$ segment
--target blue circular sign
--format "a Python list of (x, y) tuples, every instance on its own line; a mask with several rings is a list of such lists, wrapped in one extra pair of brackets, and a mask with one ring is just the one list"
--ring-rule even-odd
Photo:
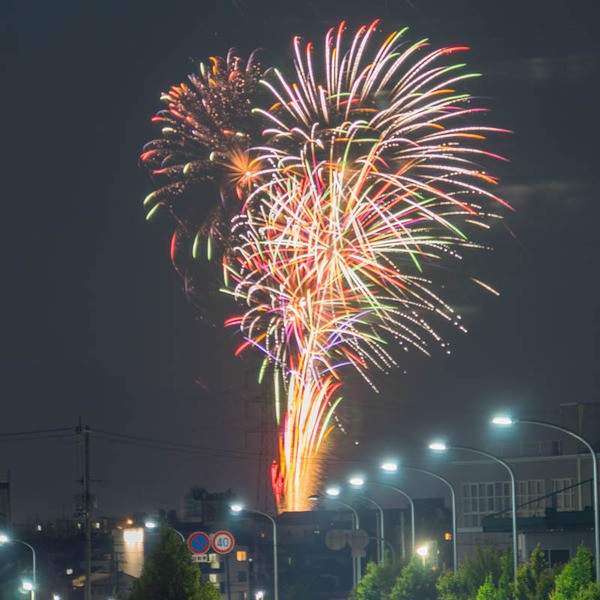
[(206, 554), (210, 547), (210, 539), (207, 533), (201, 532), (193, 532), (188, 538), (187, 543), (188, 547), (192, 553), (197, 554)]

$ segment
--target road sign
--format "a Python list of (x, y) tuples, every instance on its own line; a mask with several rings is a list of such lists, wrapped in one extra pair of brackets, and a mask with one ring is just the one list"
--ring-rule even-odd
[(194, 532), (188, 537), (187, 544), (190, 550), (194, 554), (205, 554), (209, 550), (210, 546), (210, 539), (207, 533), (201, 532)]
[(362, 550), (367, 546), (369, 541), (369, 537), (367, 532), (361, 529), (354, 529), (348, 532), (348, 543), (353, 549), (357, 549)]
[(365, 549), (368, 543), (369, 539), (368, 533), (361, 529), (354, 529), (348, 532), (348, 542), (352, 550), (352, 557), (366, 557), (366, 551)]
[(212, 541), (212, 546), (215, 551), (220, 554), (226, 554), (232, 551), (235, 544), (233, 535), (227, 531), (219, 531), (213, 534)]
[(347, 531), (335, 529), (329, 531), (326, 535), (325, 542), (328, 548), (334, 550), (340, 550), (346, 545), (348, 537)]
[(191, 554), (191, 561), (194, 563), (206, 563), (210, 562), (210, 558), (208, 554)]

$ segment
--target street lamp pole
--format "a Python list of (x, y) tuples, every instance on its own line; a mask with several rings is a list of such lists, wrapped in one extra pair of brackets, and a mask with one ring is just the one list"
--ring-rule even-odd
[(512, 524), (513, 550), (513, 576), (516, 581), (518, 562), (517, 516), (516, 495), (516, 480), (513, 470), (508, 463), (499, 457), (484, 451), (470, 447), (458, 446), (450, 446), (440, 443), (431, 443), (428, 448), (438, 451), (456, 450), (475, 453), (488, 458), (502, 465), (508, 471), (511, 483)]
[(589, 441), (577, 433), (567, 428), (551, 423), (543, 421), (526, 419), (515, 419), (499, 416), (491, 420), (494, 425), (509, 426), (516, 424), (528, 424), (541, 426), (553, 429), (567, 434), (575, 438), (583, 444), (590, 453), (592, 458), (593, 478), (593, 497), (594, 529), (595, 560), (596, 574), (596, 581), (600, 582), (600, 513), (599, 495), (598, 474), (598, 465), (597, 454)]
[[(404, 470), (416, 472), (432, 476), (447, 485), (450, 490), (451, 495), (452, 517), (452, 536), (453, 558), (453, 571), (457, 572), (457, 519), (456, 496), (455, 488), (451, 482), (442, 476), (434, 472), (420, 468), (410, 467), (402, 467)], [(397, 463), (393, 462), (389, 462), (381, 464), (381, 469), (387, 473), (395, 473), (398, 469)], [(413, 549), (414, 547), (414, 537), (413, 539)]]
[(384, 482), (376, 481), (366, 481), (365, 483), (372, 485), (378, 485), (386, 488), (396, 492), (400, 494), (406, 498), (409, 504), (410, 509), (411, 521), (411, 553), (412, 555), (415, 551), (416, 544), (415, 539), (416, 534), (415, 531), (415, 511), (414, 502), (412, 498), (407, 493), (400, 489), (394, 486)]
[[(167, 525), (162, 524), (168, 529), (169, 529), (177, 534), (183, 543), (187, 542), (186, 541), (185, 537), (182, 532), (168, 525)], [(145, 528), (151, 530), (155, 529), (160, 526), (154, 521), (146, 521), (144, 524)]]
[(35, 600), (35, 594), (37, 581), (36, 578), (36, 554), (35, 550), (32, 545), (24, 541), (10, 538), (6, 535), (0, 533), (0, 544), (11, 542), (19, 543), (24, 545), (30, 549), (32, 553), (32, 588), (30, 592), (30, 600)]
[(268, 514), (259, 510), (247, 508), (240, 505), (232, 505), (231, 510), (236, 513), (239, 513), (243, 511), (260, 515), (268, 519), (272, 523), (273, 539), (273, 561), (274, 577), (273, 581), (274, 585), (274, 600), (279, 600), (278, 570), (278, 561), (277, 538), (277, 527), (274, 518)]
[(31, 550), (32, 554), (32, 583), (33, 585), (30, 596), (31, 600), (35, 600), (35, 595), (37, 583), (36, 576), (36, 554), (35, 550), (32, 545), (28, 543), (21, 540), (15, 540), (13, 541), (18, 542), (26, 546)]
[(370, 502), (375, 505), (378, 510), (379, 514), (379, 535), (378, 552), (379, 564), (384, 565), (385, 553), (384, 525), (384, 514), (382, 506), (378, 502), (371, 498), (367, 496), (360, 494), (353, 493), (354, 496)]
[[(352, 525), (354, 530), (358, 530), (360, 527), (360, 522), (358, 513), (351, 505), (332, 497), (326, 496), (313, 495), (308, 498), (314, 501), (324, 499), (338, 504), (348, 509), (352, 515)], [(361, 569), (361, 560), (359, 556), (352, 556), (353, 580), (353, 586), (355, 587), (360, 581), (362, 576)]]

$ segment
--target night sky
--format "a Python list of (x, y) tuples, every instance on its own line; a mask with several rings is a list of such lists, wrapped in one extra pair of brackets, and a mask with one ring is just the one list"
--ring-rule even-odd
[[(217, 492), (231, 488), (254, 506), (271, 507), (266, 472), (271, 457), (269, 392), (256, 384), (256, 357), (234, 358), (235, 339), (222, 327), (223, 303), (207, 280), (206, 311), (202, 320), (188, 304), (168, 256), (171, 225), (166, 218), (147, 224), (141, 200), (153, 189), (137, 163), (141, 146), (159, 133), (149, 119), (161, 106), (159, 95), (195, 69), (197, 62), (235, 46), (246, 52), (262, 46), (265, 58), (290, 59), (290, 38), (296, 33), (320, 42), (329, 27), (346, 18), (353, 27), (381, 16), (386, 31), (409, 24), (412, 38), (429, 37), (433, 45), (469, 44), (468, 65), (484, 74), (471, 89), (492, 109), (493, 123), (516, 133), (496, 139), (494, 149), (511, 160), (496, 169), (503, 181), (499, 192), (516, 209), (489, 241), (496, 250), (468, 257), (470, 268), (502, 293), (498, 299), (470, 286), (453, 298), (470, 332), (466, 336), (447, 331), (453, 354), (408, 355), (398, 372), (380, 381), (380, 395), (350, 376), (340, 417), (346, 428), (326, 474), (333, 477), (391, 450), (418, 467), (423, 445), (432, 435), (445, 434), (456, 444), (481, 443), (490, 435), (485, 420), (499, 406), (526, 417), (556, 421), (561, 402), (599, 402), (598, 359), (599, 254), (598, 161), (600, 48), (592, 2), (522, 0), (518, 2), (443, 0), (298, 1), (250, 0), (55, 2), (8, 0), (1, 8), (3, 81), (3, 273), (2, 416), (0, 420), (0, 475), (11, 469), (14, 521), (72, 514), (83, 462), (75, 431), (79, 418), (95, 431), (91, 441), (93, 488), (98, 497), (98, 514), (109, 515), (178, 507), (186, 490), (196, 484)], [(65, 431), (32, 435), (4, 435), (57, 428)]]

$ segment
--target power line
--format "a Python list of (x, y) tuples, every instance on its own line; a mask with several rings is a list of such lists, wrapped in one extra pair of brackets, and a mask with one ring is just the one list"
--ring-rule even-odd
[(0, 433), (0, 442), (25, 441), (44, 439), (61, 438), (69, 437), (67, 434), (75, 435), (75, 428), (71, 427), (67, 427), (65, 428), (59, 428), (45, 429), (26, 431)]
[(131, 445), (160, 449), (222, 457), (227, 456), (233, 458), (237, 458), (260, 457), (260, 454), (256, 452), (240, 451), (200, 446), (140, 436), (138, 436), (94, 428), (90, 428), (91, 433), (99, 435), (110, 441)]

